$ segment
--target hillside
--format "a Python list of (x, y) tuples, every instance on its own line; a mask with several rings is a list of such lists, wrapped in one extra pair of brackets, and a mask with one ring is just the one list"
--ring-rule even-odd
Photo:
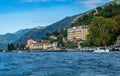
[(51, 33), (58, 30), (62, 30), (61, 29), (70, 27), (73, 21), (74, 22), (76, 18), (77, 17), (80, 15), (74, 15), (76, 16), (67, 17), (62, 20), (55, 23), (41, 30), (40, 30), (36, 28), (35, 28), (31, 30), (27, 33), (24, 35), (14, 43), (19, 44), (25, 44), (28, 39), (33, 39), (38, 41), (42, 38), (46, 36), (47, 33)]
[[(117, 3), (113, 1), (111, 2), (110, 2), (101, 7), (97, 7), (89, 12), (88, 14), (85, 14), (79, 17), (77, 21), (71, 25), (71, 27), (76, 26), (85, 25), (89, 25), (91, 21), (91, 19), (95, 16), (101, 16), (107, 18), (113, 18), (115, 16), (120, 14), (120, 4)], [(115, 0), (115, 1), (116, 1), (117, 0)]]
[[(51, 33), (58, 30), (64, 29), (70, 27), (76, 26), (80, 26), (80, 25), (84, 24), (88, 25), (93, 17), (96, 16), (102, 16), (107, 18), (111, 18), (119, 14), (120, 12), (119, 6), (120, 8), (120, 6), (114, 2), (110, 2), (105, 5), (101, 7), (98, 7), (95, 9), (93, 9), (89, 11), (82, 14), (77, 15), (69, 17), (64, 18), (64, 19), (53, 24), (41, 30), (37, 29), (33, 29), (31, 30), (20, 38), (21, 39), (19, 39), (14, 43), (21, 44), (25, 44), (28, 39), (33, 39), (38, 41), (42, 38), (46, 36), (47, 33)], [(97, 12), (100, 12), (95, 15), (94, 14), (96, 11), (97, 8)]]
[(9, 33), (2, 35), (0, 35), (0, 49), (5, 49), (6, 48), (8, 43), (12, 43), (18, 39), (23, 35), (29, 31), (31, 29), (23, 29), (25, 30), (20, 30), (14, 33)]

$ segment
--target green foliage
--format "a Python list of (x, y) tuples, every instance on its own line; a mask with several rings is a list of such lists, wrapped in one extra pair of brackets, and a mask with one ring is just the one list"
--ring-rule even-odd
[(16, 50), (15, 49), (15, 45), (11, 43), (9, 44), (8, 45), (8, 51)]
[(60, 35), (59, 31), (58, 30), (52, 33), (50, 33), (56, 36)]
[(63, 39), (62, 35), (61, 35), (57, 37), (58, 44), (63, 44)]
[(12, 43), (10, 43), (10, 45), (9, 43), (7, 47), (8, 51), (18, 50), (16, 49), (23, 50), (24, 50), (25, 46), (24, 44), (17, 44), (16, 46)]
[(120, 14), (116, 16), (115, 15), (114, 19), (117, 23), (117, 25), (116, 29), (119, 35), (120, 35)]
[(88, 42), (87, 40), (79, 44), (81, 47), (85, 47), (92, 46), (89, 41)]
[(101, 9), (102, 8), (97, 8), (99, 11), (100, 12), (96, 15), (98, 16), (102, 16), (106, 18), (112, 18), (112, 17), (117, 15), (120, 14), (120, 5), (115, 4), (113, 3), (114, 4), (110, 4), (106, 6), (105, 6)]
[(117, 23), (116, 24), (115, 20), (109, 19), (103, 17), (99, 17), (97, 16), (93, 18), (89, 26), (89, 33), (88, 38), (87, 38), (89, 42), (93, 44), (95, 46), (104, 46), (112, 44), (112, 42), (116, 39), (114, 39), (116, 31), (115, 29), (117, 26), (116, 27)]
[(67, 37), (67, 29), (62, 29), (60, 32), (60, 33), (63, 37)]
[[(66, 38), (67, 36), (67, 29), (61, 29), (59, 32), (58, 30), (52, 33), (48, 34), (47, 34), (45, 38), (41, 38), (43, 39), (50, 40), (51, 43), (56, 42), (57, 40), (58, 44), (63, 44), (63, 38)], [(50, 36), (52, 35), (56, 37), (58, 38), (56, 39), (51, 39)]]
[[(95, 15), (100, 17), (97, 17), (93, 16), (93, 14), (95, 11), (95, 10), (88, 14), (84, 14), (84, 15), (79, 17), (78, 21), (77, 21), (71, 25), (71, 27), (75, 26), (79, 26), (83, 24), (87, 24), (89, 25), (90, 23), (89, 29), (90, 27), (90, 32), (89, 30), (90, 34), (87, 36), (87, 40), (80, 44), (82, 47), (91, 46), (101, 46), (110, 45), (114, 43), (116, 39), (120, 34), (120, 5), (118, 5), (114, 3), (110, 4), (108, 4), (102, 7), (98, 7), (96, 8), (98, 12), (99, 13)], [(112, 18), (115, 20), (109, 19), (105, 19), (108, 18)]]
[(81, 16), (81, 17), (78, 18), (78, 21), (77, 21), (71, 25), (71, 27), (83, 25), (87, 25), (91, 22), (91, 18), (92, 19), (94, 15), (91, 13), (90, 14), (86, 14)]
[(78, 48), (78, 44), (77, 43), (69, 42), (65, 45), (64, 44), (64, 48), (73, 49), (74, 49)]
[(102, 11), (102, 7), (97, 7), (96, 10), (97, 8), (98, 12)]
[[(115, 4), (113, 3), (114, 4), (109, 4), (103, 7), (98, 7), (96, 8), (98, 12), (99, 13), (95, 15), (97, 16), (101, 16), (107, 18), (111, 18), (115, 16), (120, 14), (120, 5)], [(88, 13), (89, 14), (84, 14), (80, 16), (76, 22), (71, 24), (71, 27), (83, 25), (89, 25), (91, 21), (91, 19), (95, 16), (92, 14), (96, 11), (95, 10)]]
[(15, 49), (24, 50), (25, 46), (24, 44), (22, 44), (18, 45), (19, 46)]

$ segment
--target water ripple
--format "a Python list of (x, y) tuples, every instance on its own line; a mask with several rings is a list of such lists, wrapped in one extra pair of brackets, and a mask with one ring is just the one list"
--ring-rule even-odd
[(101, 53), (96, 53), (78, 52), (38, 52), (34, 53), (34, 52), (32, 53), (0, 53), (0, 76), (120, 76), (120, 54), (119, 52)]

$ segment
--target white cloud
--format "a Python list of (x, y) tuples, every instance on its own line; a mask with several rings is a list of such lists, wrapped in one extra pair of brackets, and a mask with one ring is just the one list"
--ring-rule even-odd
[(98, 4), (101, 4), (99, 3), (103, 4), (109, 1), (112, 1), (110, 0), (76, 0), (77, 5), (78, 4), (81, 4), (85, 7), (90, 9), (94, 8), (98, 6)]

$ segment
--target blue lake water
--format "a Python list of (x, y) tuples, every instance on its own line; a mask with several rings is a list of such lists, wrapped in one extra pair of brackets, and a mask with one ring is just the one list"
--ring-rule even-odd
[(0, 53), (0, 76), (120, 76), (120, 52), (115, 52), (103, 53), (99, 53), (81, 52), (38, 52), (34, 53), (30, 52), (32, 53)]

